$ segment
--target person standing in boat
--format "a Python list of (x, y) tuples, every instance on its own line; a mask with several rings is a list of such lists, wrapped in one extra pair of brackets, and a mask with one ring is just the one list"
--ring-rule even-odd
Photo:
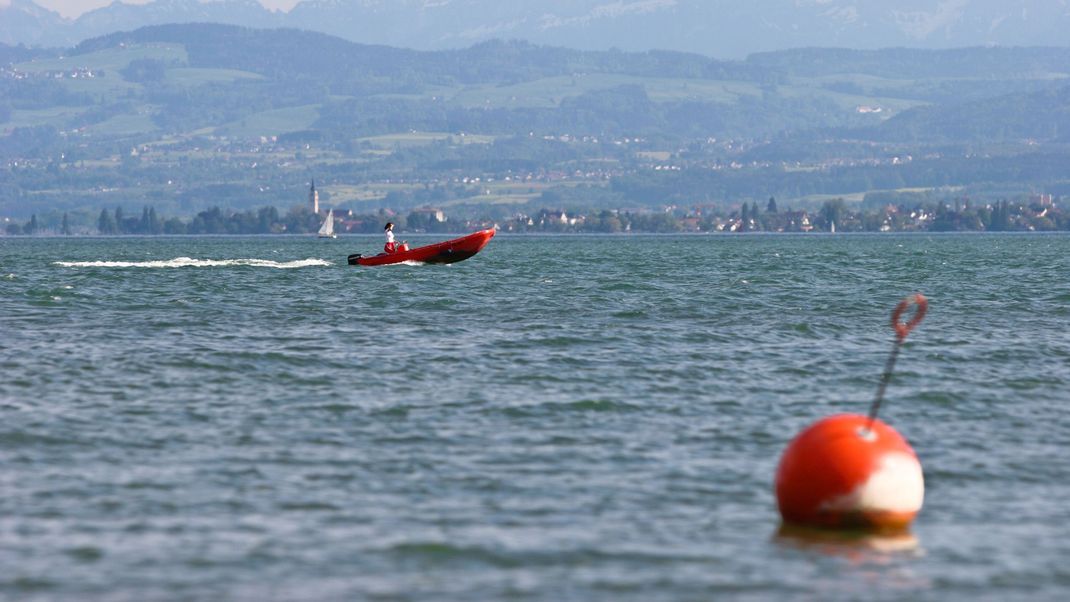
[(385, 241), (384, 250), (387, 253), (395, 253), (397, 244), (396, 246), (393, 230), (394, 224), (391, 222), (387, 222), (384, 228), (386, 243)]
[(387, 253), (394, 253), (398, 251), (403, 251), (407, 250), (407, 245), (404, 241), (400, 244), (396, 243), (393, 231), (394, 225), (392, 222), (388, 222), (384, 228), (386, 242), (384, 246), (384, 251)]

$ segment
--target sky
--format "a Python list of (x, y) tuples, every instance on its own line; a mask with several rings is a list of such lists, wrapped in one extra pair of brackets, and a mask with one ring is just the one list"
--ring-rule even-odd
[[(57, 12), (65, 17), (75, 18), (88, 11), (111, 4), (115, 0), (32, 0), (38, 5)], [(282, 9), (287, 10), (293, 7), (300, 0), (259, 0), (261, 4), (270, 9)], [(122, 0), (128, 4), (146, 4), (152, 0)], [(7, 6), (11, 0), (0, 0), (0, 7)]]

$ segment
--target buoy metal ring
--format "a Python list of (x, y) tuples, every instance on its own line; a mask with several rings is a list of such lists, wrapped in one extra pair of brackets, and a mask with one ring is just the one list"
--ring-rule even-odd
[[(895, 331), (899, 341), (904, 340), (908, 335), (922, 320), (926, 314), (928, 303), (926, 297), (919, 293), (916, 293), (905, 298), (896, 306), (892, 314), (892, 326)], [(900, 321), (902, 315), (911, 304), (916, 306), (913, 316), (905, 323)]]

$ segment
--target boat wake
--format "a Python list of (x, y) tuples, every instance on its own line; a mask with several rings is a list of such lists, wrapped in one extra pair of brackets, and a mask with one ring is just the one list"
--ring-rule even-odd
[(58, 261), (54, 264), (65, 267), (139, 268), (170, 268), (193, 267), (225, 267), (240, 266), (263, 267), (281, 269), (291, 269), (309, 267), (329, 266), (333, 263), (320, 259), (311, 258), (286, 262), (280, 262), (262, 259), (228, 259), (224, 260), (202, 259), (195, 259), (187, 257), (180, 257), (168, 260), (140, 261)]

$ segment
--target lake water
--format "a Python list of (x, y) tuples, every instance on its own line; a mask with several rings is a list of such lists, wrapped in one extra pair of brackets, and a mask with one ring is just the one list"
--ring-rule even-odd
[[(0, 600), (769, 600), (1055, 600), (1070, 593), (1070, 235), (982, 235), (498, 237), (469, 261), (447, 266), (350, 267), (344, 257), (380, 247), (379, 238), (355, 237), (329, 241), (297, 237), (0, 239)], [(780, 453), (797, 431), (829, 413), (867, 411), (894, 337), (887, 321), (896, 301), (917, 290), (930, 297), (929, 314), (903, 347), (881, 416), (912, 443), (925, 469), (926, 499), (910, 540), (819, 541), (781, 537), (772, 484)]]

